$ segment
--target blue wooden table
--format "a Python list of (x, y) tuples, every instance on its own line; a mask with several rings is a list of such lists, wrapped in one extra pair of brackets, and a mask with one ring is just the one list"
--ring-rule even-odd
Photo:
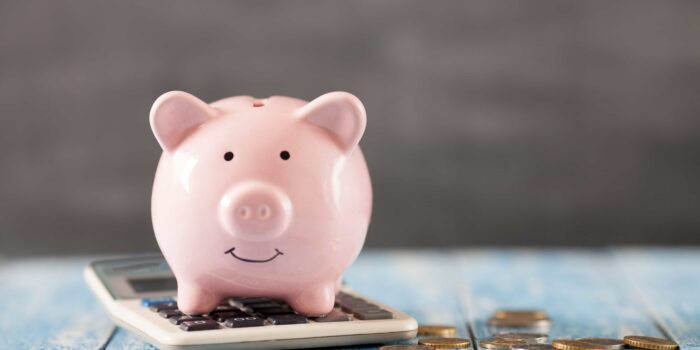
[[(471, 338), (474, 344), (491, 333), (486, 323), (493, 310), (507, 308), (545, 309), (553, 321), (549, 333), (550, 338), (596, 336), (620, 338), (628, 333), (672, 338), (685, 350), (700, 349), (700, 249), (661, 249), (622, 248), (597, 250), (479, 250), (365, 251), (347, 273), (345, 279), (352, 288), (375, 299), (403, 310), (415, 317), (419, 322), (455, 325), (461, 337)], [(0, 349), (150, 349), (154, 348), (112, 324), (83, 281), (82, 269), (93, 257), (0, 260), (0, 328)]]

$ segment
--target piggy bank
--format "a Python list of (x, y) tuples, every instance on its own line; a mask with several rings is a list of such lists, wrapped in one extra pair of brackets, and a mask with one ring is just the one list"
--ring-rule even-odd
[(160, 96), (153, 105), (150, 114), (150, 126), (163, 151), (156, 173), (152, 193), (152, 222), (158, 244), (177, 280), (177, 302), (180, 309), (189, 315), (210, 312), (225, 297), (262, 296), (284, 300), (298, 312), (305, 315), (323, 315), (332, 310), (343, 272), (357, 256), (362, 248), (370, 220), (372, 196), (370, 180), (365, 160), (358, 144), (365, 130), (366, 116), (362, 103), (353, 95), (343, 92), (331, 92), (308, 102), (299, 99), (277, 96), (261, 99), (245, 96), (230, 97), (208, 104), (188, 93), (173, 91)]

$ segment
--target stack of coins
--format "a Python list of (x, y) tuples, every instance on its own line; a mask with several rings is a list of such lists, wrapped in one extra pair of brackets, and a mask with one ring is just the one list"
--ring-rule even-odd
[(454, 336), (456, 333), (456, 328), (452, 326), (444, 325), (419, 325), (417, 332), (418, 336), (446, 337)]
[(667, 339), (657, 338), (645, 336), (625, 336), (623, 340), (625, 344), (631, 347), (635, 348), (653, 350), (674, 350), (679, 348), (678, 344), (672, 341)]
[(420, 336), (428, 337), (420, 339), (417, 344), (437, 349), (449, 348), (453, 349), (458, 348), (466, 348), (470, 347), (471, 343), (468, 339), (454, 337), (457, 332), (456, 328), (452, 326), (442, 325), (420, 325), (417, 332), (419, 337)]
[(418, 344), (398, 345), (389, 345), (380, 347), (379, 350), (414, 350), (437, 349), (454, 349), (467, 348), (471, 346), (471, 342), (467, 339), (454, 337), (458, 331), (455, 327), (447, 325), (433, 325), (419, 325), (417, 333), (419, 337), (426, 337), (418, 340)]
[(480, 347), (487, 349), (508, 349), (521, 348), (525, 346), (536, 344), (541, 344), (546, 342), (547, 338), (547, 334), (537, 333), (513, 332), (503, 332), (497, 334), (492, 338), (485, 339), (480, 341)]
[[(571, 339), (554, 339), (551, 344), (544, 344), (547, 338), (546, 334), (517, 332), (515, 333), (499, 333), (491, 338), (482, 340), (478, 343), (482, 349), (511, 350), (620, 350), (629, 349), (652, 350), (679, 350), (678, 344), (670, 340), (645, 336), (626, 336), (623, 340), (608, 338), (580, 338), (575, 340)], [(471, 344), (469, 340), (463, 338), (445, 337), (420, 338), (418, 344), (402, 345), (388, 345), (380, 347), (380, 350), (416, 350), (469, 348)], [(420, 333), (430, 335), (432, 331), (441, 334), (454, 334), (453, 331), (447, 331), (443, 328), (434, 328), (450, 326), (425, 326)]]
[(494, 327), (517, 327), (540, 328), (549, 326), (551, 322), (548, 316), (544, 311), (538, 310), (496, 310), (488, 321), (488, 324)]
[(633, 349), (658, 350), (674, 350), (679, 348), (678, 344), (670, 340), (659, 338), (643, 336), (626, 336), (623, 340), (607, 338), (581, 338), (576, 340), (566, 339), (555, 339), (552, 343), (552, 347), (558, 350), (608, 350)]
[(427, 338), (421, 339), (417, 342), (421, 345), (425, 345), (435, 349), (457, 349), (468, 348), (471, 344), (469, 340), (462, 338), (438, 338)]
[[(479, 345), (481, 349), (494, 350), (633, 350), (678, 350), (680, 345), (670, 340), (645, 336), (630, 335), (621, 339), (588, 337), (576, 339), (555, 339), (547, 345), (548, 335), (543, 333), (536, 332), (524, 332), (520, 330), (516, 332), (497, 332), (490, 338), (480, 340)], [(454, 337), (457, 333), (456, 327), (445, 325), (420, 325), (417, 332), (419, 337), (418, 344), (381, 346), (379, 350), (413, 350), (470, 348), (471, 342), (467, 339)], [(488, 321), (491, 326), (498, 327), (519, 328), (517, 327), (537, 328), (550, 325), (551, 321), (545, 311), (533, 310), (497, 310)]]

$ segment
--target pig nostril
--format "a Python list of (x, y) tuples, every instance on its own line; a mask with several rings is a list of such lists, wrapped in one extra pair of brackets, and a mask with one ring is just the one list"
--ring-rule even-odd
[(271, 210), (269, 206), (264, 204), (258, 207), (258, 214), (259, 218), (263, 220), (267, 220), (271, 215)]
[(240, 218), (244, 220), (248, 219), (250, 216), (250, 208), (247, 206), (242, 206), (238, 208), (237, 213)]

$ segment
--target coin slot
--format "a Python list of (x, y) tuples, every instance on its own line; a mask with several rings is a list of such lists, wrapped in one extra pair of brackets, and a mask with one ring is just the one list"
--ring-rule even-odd
[(254, 101), (253, 102), (253, 107), (262, 107), (264, 106), (264, 102), (261, 100), (256, 100)]

